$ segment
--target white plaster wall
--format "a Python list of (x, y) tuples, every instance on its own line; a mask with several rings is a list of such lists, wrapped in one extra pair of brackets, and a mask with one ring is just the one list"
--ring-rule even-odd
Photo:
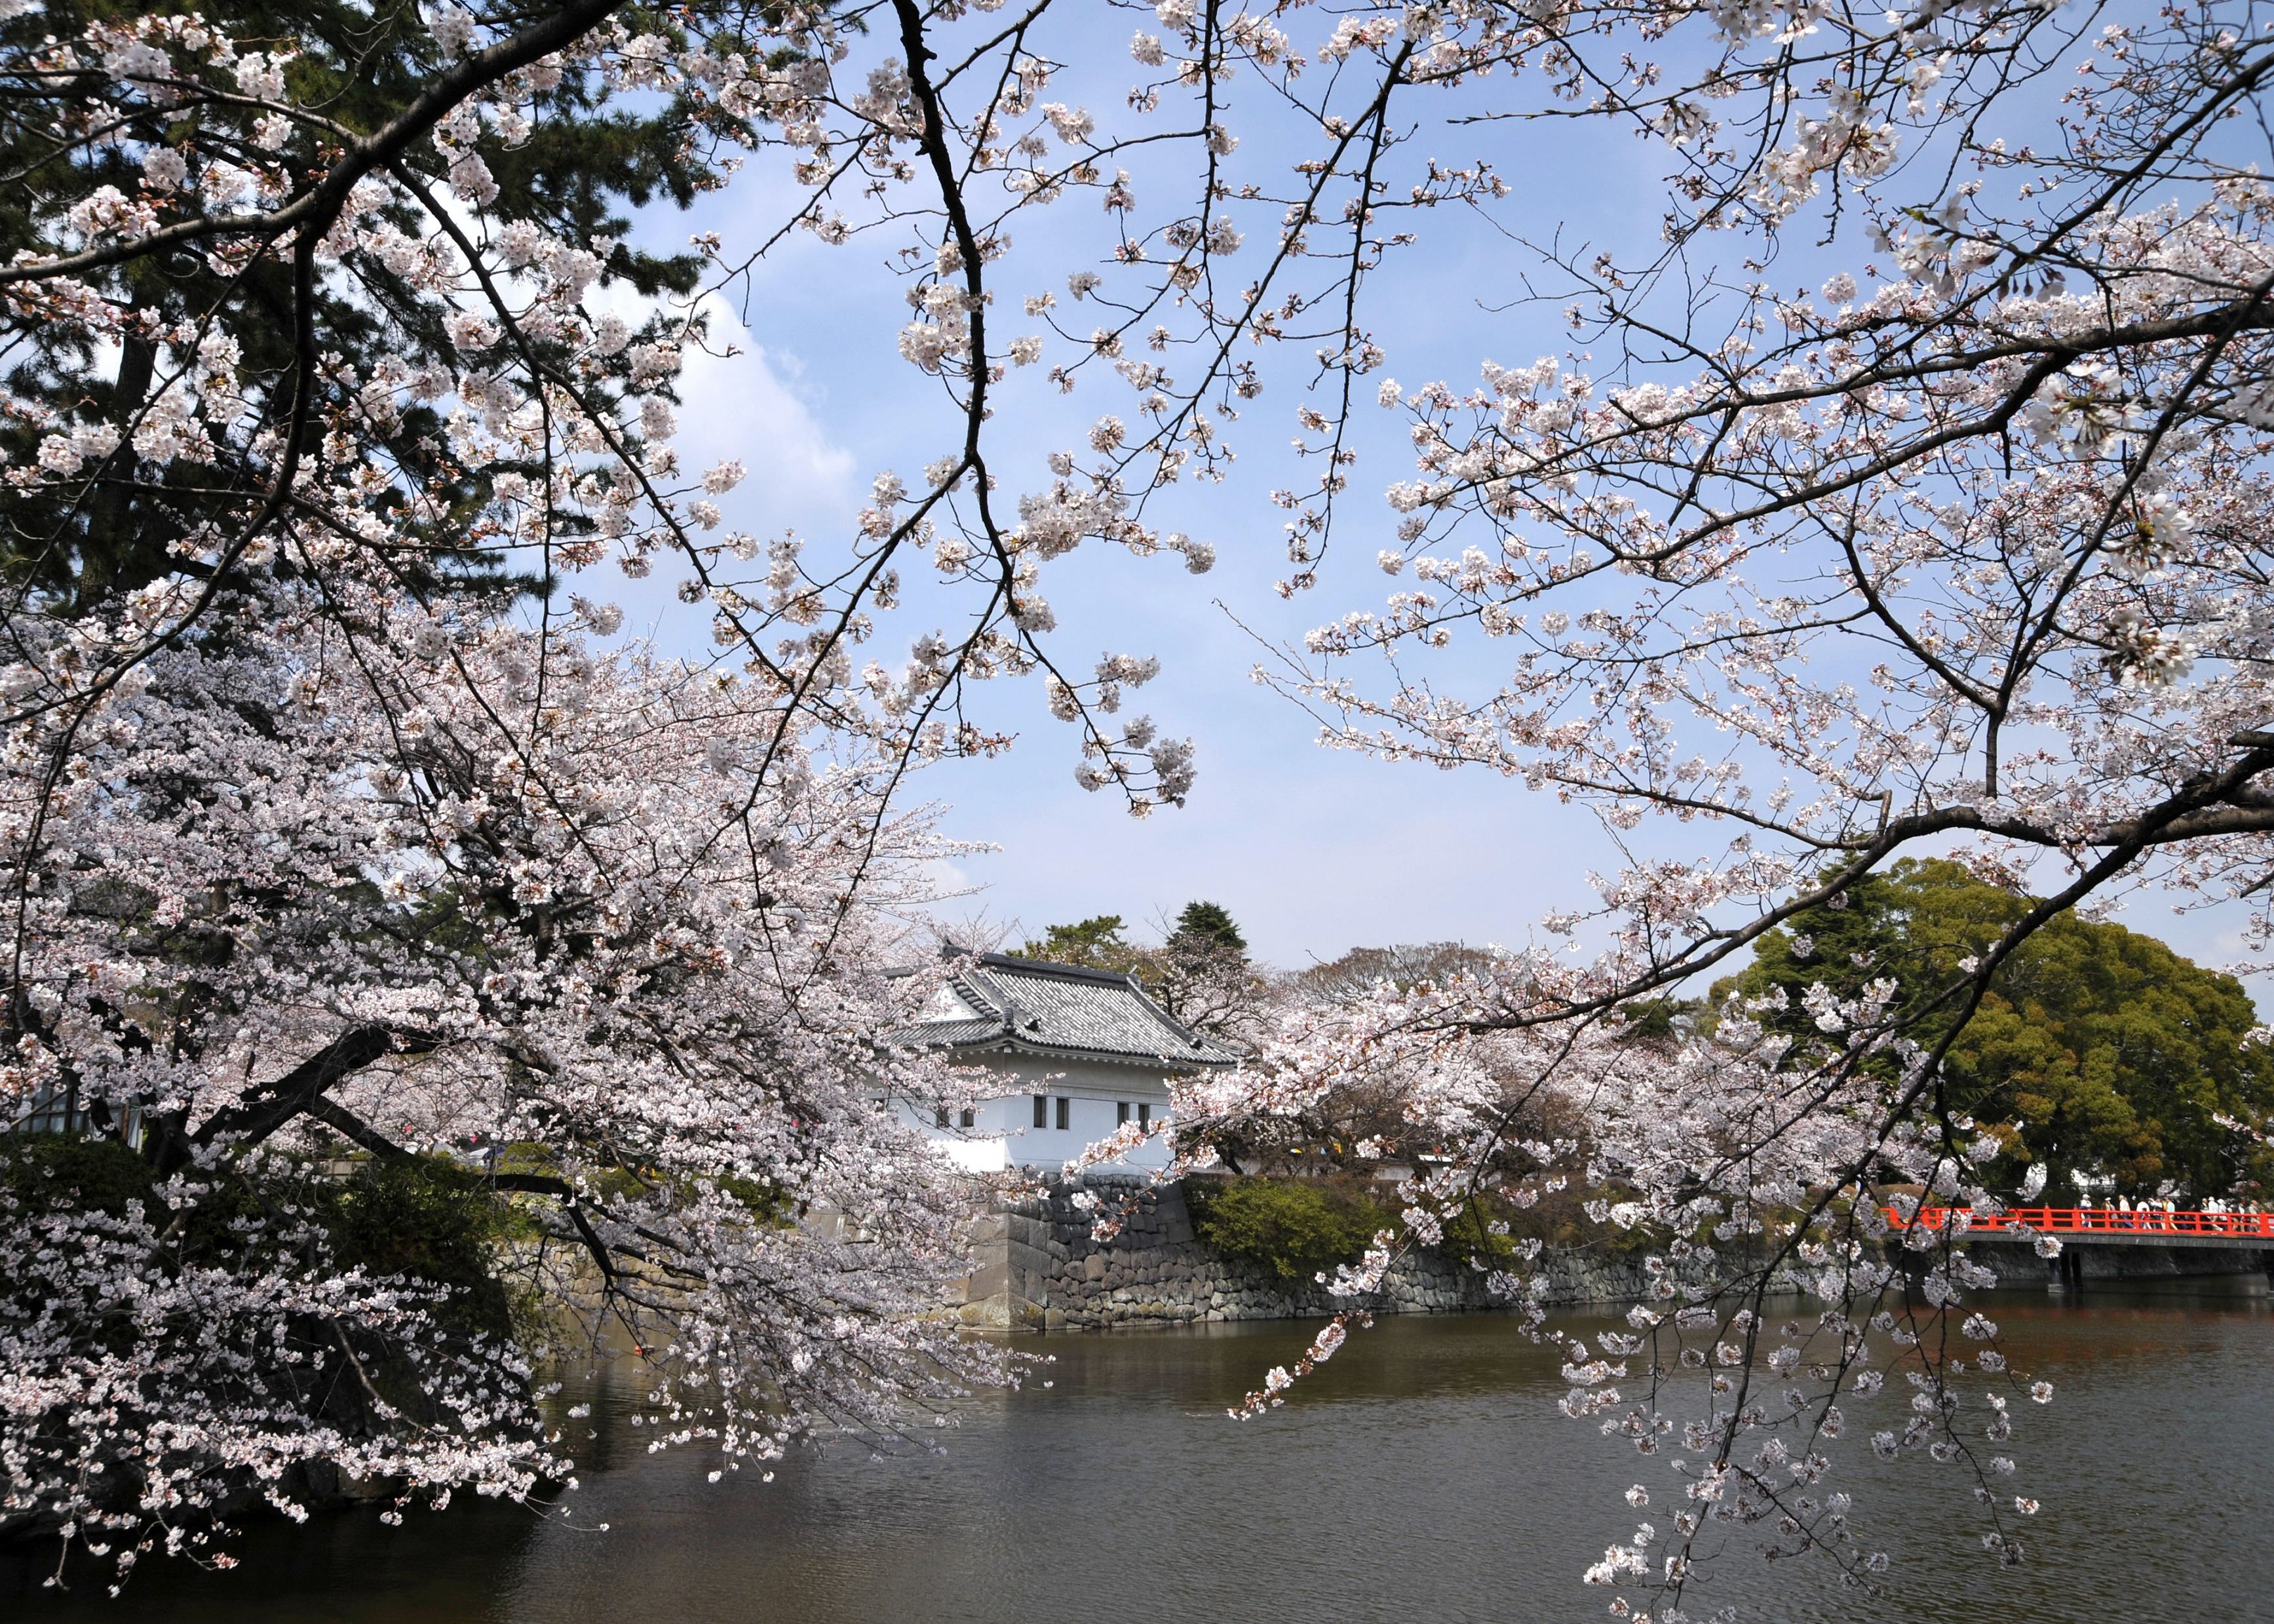
[[(943, 1145), (943, 1152), (960, 1165), (975, 1170), (998, 1170), (1007, 1166), (1056, 1167), (1114, 1132), (1118, 1124), (1118, 1103), (1126, 1101), (1134, 1122), (1140, 1103), (1150, 1105), (1154, 1122), (1165, 1118), (1169, 1098), (1163, 1077), (1140, 1067), (1016, 1056), (986, 1056), (978, 1064), (1001, 1077), (1005, 1092), (985, 1100), (975, 1109), (975, 1125), (963, 1129), (957, 1116), (947, 1131), (937, 1128), (935, 1115), (911, 1105), (901, 1106), (902, 1118)], [(1156, 1139), (1110, 1165), (1150, 1168), (1165, 1165), (1169, 1154)], [(1034, 1127), (1033, 1095), (1045, 1097), (1044, 1127)], [(1069, 1127), (1057, 1129), (1057, 1100), (1068, 1100)]]

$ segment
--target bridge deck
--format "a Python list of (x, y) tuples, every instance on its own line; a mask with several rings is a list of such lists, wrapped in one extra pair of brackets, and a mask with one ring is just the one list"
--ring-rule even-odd
[(1988, 1240), (2029, 1241), (2040, 1234), (2056, 1236), (2067, 1243), (2174, 1245), (2187, 1247), (2214, 1245), (2274, 1247), (2274, 1214), (2102, 1208), (2015, 1207), (1994, 1215), (1947, 1207), (1922, 1207), (1912, 1216), (1892, 1206), (1882, 1209), (1891, 1226), (1898, 1230), (1916, 1226), (1936, 1231), (1952, 1228), (1962, 1215), (1969, 1236)]

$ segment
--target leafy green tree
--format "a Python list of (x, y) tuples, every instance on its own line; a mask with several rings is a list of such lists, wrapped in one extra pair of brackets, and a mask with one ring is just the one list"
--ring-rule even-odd
[[(2008, 1145), (2007, 1171), (2017, 1178), (2028, 1162), (2044, 1162), (2057, 1198), (2076, 1171), (2114, 1177), (2120, 1191), (2144, 1195), (2169, 1180), (2201, 1197), (2266, 1179), (2244, 1141), (2213, 1120), (2218, 1112), (2258, 1116), (2274, 1107), (2274, 1053), (2248, 1039), (2258, 1020), (2249, 996), (2233, 977), (2201, 968), (2150, 936), (2064, 914), (2032, 934), (1999, 969), (1979, 1009), (1952, 1043), (1945, 1067), (1950, 1107), (1976, 1116)], [(1849, 888), (1846, 907), (1816, 909), (1761, 939), (1752, 966), (1713, 989), (1714, 1004), (1783, 996), (1766, 1023), (1803, 1043), (1818, 1035), (1802, 999), (1813, 984), (1852, 998), (1879, 977), (1896, 983), (1895, 1008), (1928, 1043), (1945, 1036), (1962, 1008), (1952, 989), (2033, 903), (2028, 896), (1984, 882), (1954, 861), (1905, 861)]]
[(1171, 1014), (1191, 1028), (1239, 1047), (1258, 1036), (1274, 984), (1248, 960), (1245, 939), (1229, 914), (1220, 905), (1197, 900), (1181, 910), (1164, 943), (1157, 946), (1128, 941), (1122, 915), (1104, 914), (1046, 928), (1043, 936), (1028, 940), (1021, 950), (1025, 956), (1131, 975)]
[(1187, 904), (1178, 915), (1161, 949), (1136, 969), (1150, 994), (1182, 1022), (1237, 1048), (1251, 1047), (1266, 1031), (1277, 983), (1251, 962), (1246, 939), (1228, 911), (1215, 902), (1196, 900)]

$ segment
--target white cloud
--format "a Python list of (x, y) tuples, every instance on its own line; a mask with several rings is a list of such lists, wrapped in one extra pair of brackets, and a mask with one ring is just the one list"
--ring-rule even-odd
[[(708, 540), (741, 530), (764, 540), (793, 528), (805, 535), (829, 538), (847, 533), (860, 504), (855, 455), (836, 441), (795, 383), (803, 372), (794, 354), (773, 356), (754, 342), (730, 306), (712, 295), (703, 302), (710, 323), (706, 348), (685, 347), (676, 387), (680, 401), (674, 439), (683, 483), (697, 482), (705, 470), (731, 458), (743, 462), (747, 475), (735, 489), (719, 499), (724, 523)], [(586, 594), (612, 601), (625, 611), (624, 638), (650, 638), (667, 653), (699, 657), (712, 651), (710, 610), (680, 604), (675, 590), (687, 573), (683, 560), (659, 555), (651, 575), (636, 581), (618, 576), (612, 560), (587, 577)], [(586, 308), (642, 320), (653, 309), (620, 283), (594, 291)]]
[(751, 338), (729, 307), (715, 298), (706, 301), (712, 351), (741, 350), (733, 356), (689, 350), (681, 373), (678, 445), (682, 467), (694, 474), (730, 457), (744, 462), (749, 476), (725, 505), (729, 524), (763, 535), (787, 525), (844, 524), (857, 506), (855, 455), (834, 439), (792, 384), (799, 371), (794, 357), (777, 360)]

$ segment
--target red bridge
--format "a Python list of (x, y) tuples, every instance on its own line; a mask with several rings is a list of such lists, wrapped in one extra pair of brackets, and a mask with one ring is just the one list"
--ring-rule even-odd
[(2111, 1208), (2014, 1207), (1997, 1216), (1941, 1207), (1921, 1207), (1912, 1218), (1893, 1207), (1882, 1208), (1890, 1226), (1900, 1230), (1915, 1226), (1938, 1231), (1952, 1227), (1954, 1216), (1962, 1214), (1969, 1219), (1968, 1231), (1989, 1238), (2006, 1237), (2020, 1240), (2039, 1233), (2089, 1240), (2193, 1244), (2210, 1242), (2274, 1243), (2274, 1213), (2165, 1211), (2148, 1207)]

